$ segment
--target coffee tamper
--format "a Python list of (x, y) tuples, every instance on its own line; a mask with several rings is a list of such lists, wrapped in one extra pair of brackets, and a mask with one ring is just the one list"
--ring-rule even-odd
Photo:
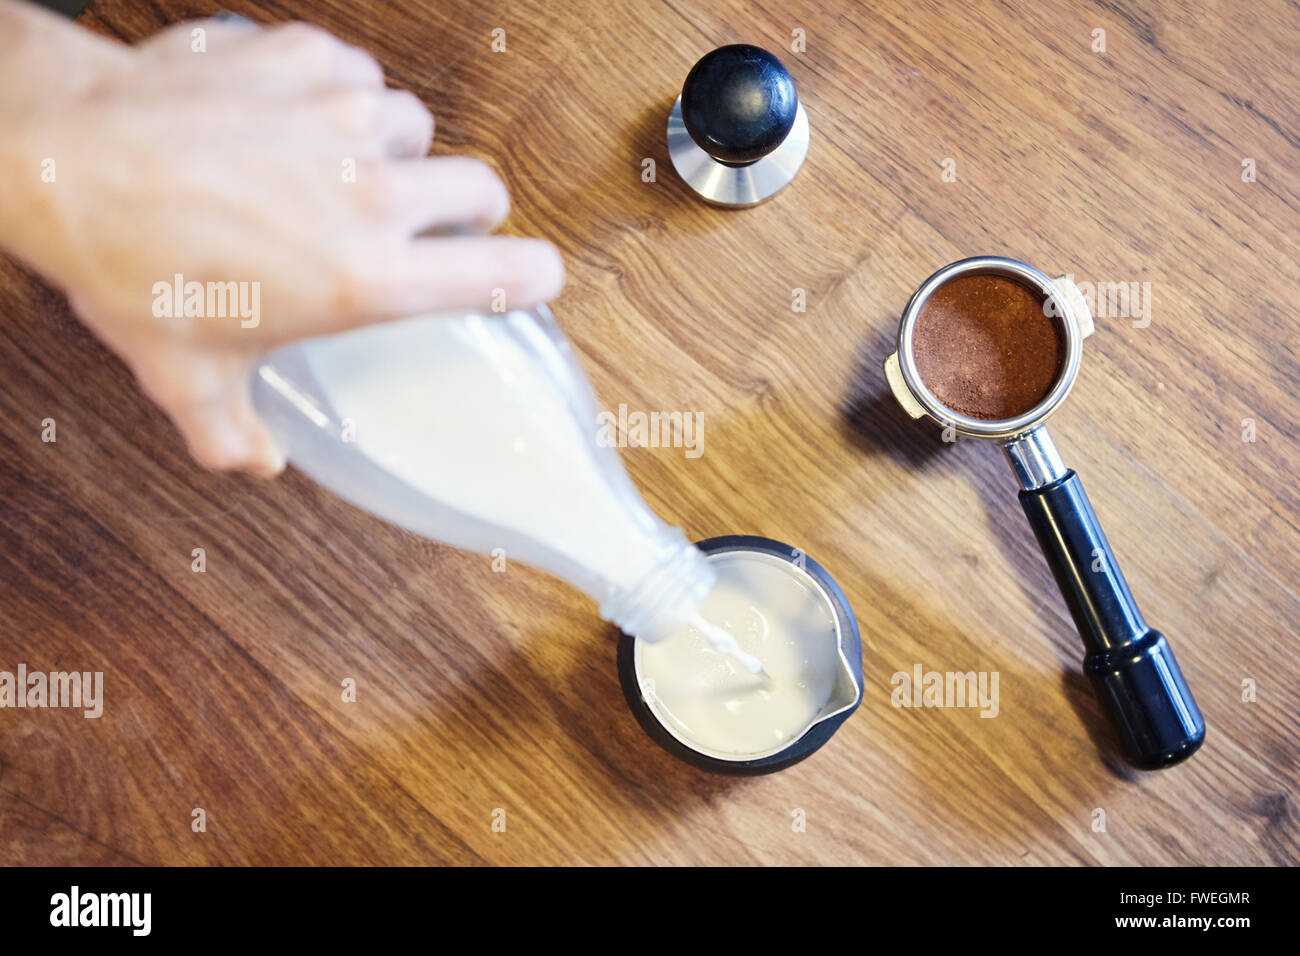
[[(1204, 740), (1205, 724), (1164, 634), (1147, 627), (1077, 474), (1065, 466), (1046, 429), (1045, 420), (1065, 399), (1079, 371), (1083, 341), (1094, 329), (1087, 302), (1068, 277), (1053, 278), (1019, 261), (997, 257), (981, 257), (957, 261), (936, 272), (917, 289), (906, 307), (899, 327), (898, 350), (885, 360), (885, 374), (895, 398), (913, 418), (929, 417), (960, 435), (995, 440), (1001, 444), (1020, 485), (1019, 498), (1086, 648), (1083, 667), (1125, 746), (1130, 762), (1144, 770), (1173, 765), (1194, 753)], [(913, 327), (927, 301), (939, 287), (959, 276), (988, 275), (1010, 279), (1038, 293), (1063, 335), (1066, 360), (1055, 384), (1039, 404), (1013, 419), (994, 420), (972, 418), (948, 408), (924, 384), (913, 353)]]
[(806, 157), (809, 141), (809, 123), (788, 71), (775, 56), (755, 46), (738, 44), (720, 47), (702, 57), (688, 74), (668, 120), (667, 137), (670, 159), (681, 178), (705, 200), (718, 206), (749, 207), (770, 198), (792, 180)]

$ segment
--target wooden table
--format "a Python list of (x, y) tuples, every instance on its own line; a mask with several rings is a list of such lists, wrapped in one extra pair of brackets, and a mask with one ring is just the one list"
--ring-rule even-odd
[[(122, 366), (75, 321), (61, 297), (9, 260), (0, 265), (0, 668), (102, 670), (106, 701), (98, 721), (67, 711), (0, 710), (0, 863), (553, 863), (1218, 864), (1297, 861), (1297, 661), (1296, 324), (1300, 21), (1281, 1), (1191, 11), (1176, 3), (839, 4), (830, 2), (520, 3), (390, 0), (361, 4), (226, 0), (224, 6), (263, 22), (301, 16), (377, 53), (392, 83), (417, 91), (439, 117), (437, 152), (481, 155), (502, 171), (516, 203), (506, 231), (548, 237), (563, 250), (571, 279), (553, 309), (577, 346), (604, 407), (701, 412), (706, 453), (691, 460), (679, 448), (627, 449), (625, 464), (653, 508), (694, 537), (753, 532), (796, 544), (838, 576), (861, 621), (867, 682), (863, 706), (821, 753), (775, 777), (714, 778), (675, 762), (643, 736), (620, 697), (612, 636), (584, 597), (537, 572), (438, 546), (370, 519), (294, 473), (271, 483), (201, 472)], [(1084, 479), (1146, 616), (1170, 637), (1210, 728), (1202, 752), (1178, 768), (1152, 775), (1126, 769), (1080, 670), (1078, 638), (1015, 499), (1013, 478), (993, 445), (950, 444), (894, 407), (880, 371), (908, 295), (935, 268), (974, 254), (1004, 254), (1086, 282), (1150, 282), (1150, 321), (1099, 317), (1074, 394), (1053, 420), (1058, 446)], [(714, 46), (743, 40), (770, 48), (790, 66), (813, 127), (811, 155), (795, 182), (774, 201), (746, 212), (699, 204), (670, 169), (664, 141), (666, 113), (693, 61)], [(998, 672), (1000, 712), (891, 706), (891, 674), (924, 670)], [(218, 3), (95, 1), (80, 22), (131, 42)], [(42, 419), (57, 420), (57, 443), (40, 441)], [(505, 29), (506, 52), (490, 51), (493, 29)], [(642, 181), (643, 158), (657, 162), (656, 182)]]

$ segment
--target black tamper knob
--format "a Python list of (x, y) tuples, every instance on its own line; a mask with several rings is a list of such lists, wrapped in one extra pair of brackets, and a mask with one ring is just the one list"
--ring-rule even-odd
[(737, 44), (717, 48), (699, 60), (686, 78), (681, 94), (681, 114), (686, 129), (693, 141), (716, 161), (733, 166), (747, 165), (764, 157), (781, 145), (794, 125), (799, 104), (793, 81), (783, 64), (772, 54), (753, 45)]
[(668, 117), (667, 144), (672, 165), (685, 183), (703, 200), (724, 207), (748, 207), (770, 198), (792, 181), (807, 156), (810, 136), (807, 113), (798, 98), (789, 73), (775, 56), (752, 45), (729, 45), (708, 53), (691, 69)]

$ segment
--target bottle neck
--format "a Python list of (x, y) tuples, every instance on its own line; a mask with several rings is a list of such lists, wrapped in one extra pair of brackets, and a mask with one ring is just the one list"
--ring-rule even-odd
[(679, 530), (674, 529), (673, 546), (665, 549), (663, 558), (652, 567), (635, 586), (625, 589), (615, 589), (600, 608), (601, 616), (616, 625), (626, 634), (652, 641), (660, 640), (686, 624), (699, 609), (716, 582), (716, 574), (702, 552), (687, 540)]

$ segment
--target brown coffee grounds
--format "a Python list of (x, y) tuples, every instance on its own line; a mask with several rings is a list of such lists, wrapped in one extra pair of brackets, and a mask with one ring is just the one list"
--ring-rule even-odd
[(1044, 296), (1012, 279), (994, 275), (968, 275), (949, 280), (933, 292), (921, 309), (913, 329), (912, 351), (921, 380), (940, 402), (957, 413), (983, 420), (1010, 419), (1031, 410), (1048, 395), (1064, 368), (1066, 350), (1064, 336), (1055, 318), (1044, 313)]

